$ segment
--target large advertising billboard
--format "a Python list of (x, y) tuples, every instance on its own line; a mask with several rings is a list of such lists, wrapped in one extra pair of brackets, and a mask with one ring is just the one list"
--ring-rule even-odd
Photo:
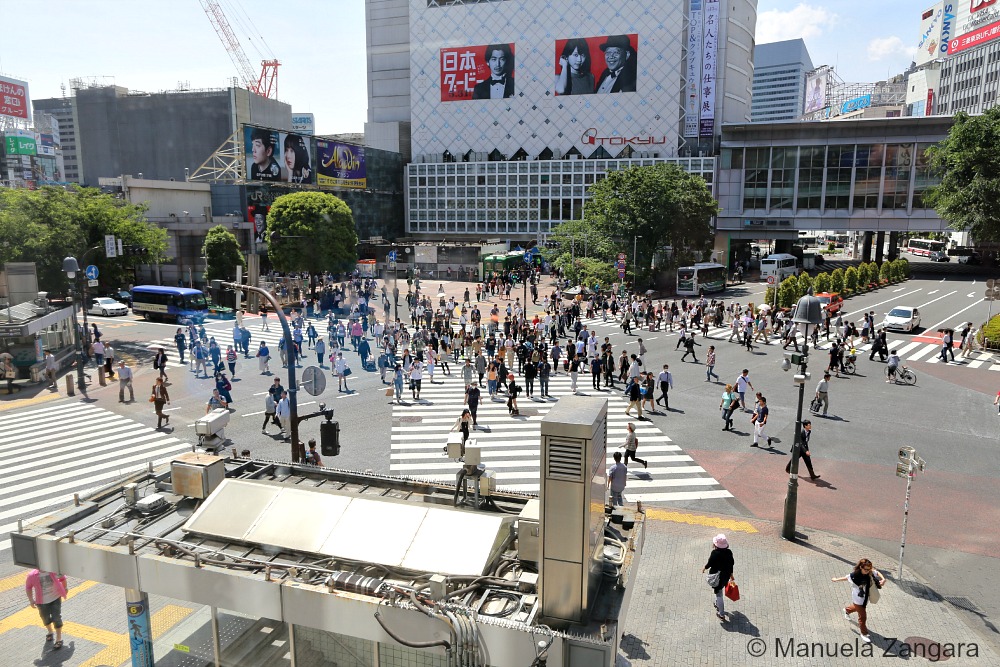
[(687, 48), (686, 78), (687, 82), (685, 90), (685, 120), (683, 133), (685, 137), (697, 137), (699, 132), (699, 125), (700, 111), (699, 96), (701, 76), (702, 31), (703, 27), (702, 0), (691, 0), (689, 15), (689, 26)]
[(246, 172), (246, 180), (277, 182), (281, 181), (281, 169), (276, 156), (278, 152), (278, 132), (269, 129), (245, 126), (244, 131), (244, 144), (247, 157)]
[(638, 43), (638, 34), (629, 34), (561, 39), (555, 41), (555, 80), (554, 91), (557, 96), (564, 95), (602, 94), (636, 91)]
[(4, 136), (4, 151), (8, 155), (34, 156), (38, 154), (37, 143), (34, 133), (23, 130), (7, 130)]
[(313, 158), (314, 151), (312, 147), (313, 137), (295, 133), (287, 133), (259, 127), (245, 126), (246, 176), (249, 181), (283, 182), (301, 184), (315, 184), (315, 162)]
[(293, 112), (291, 119), (291, 131), (305, 135), (311, 135), (315, 134), (315, 118), (313, 113), (301, 113)]
[(1000, 37), (1000, 3), (996, 0), (945, 0), (942, 27), (942, 51), (946, 51), (949, 56), (980, 46)]
[(364, 148), (360, 146), (322, 139), (316, 139), (317, 167), (316, 185), (360, 189), (367, 187)]
[(917, 52), (915, 58), (915, 63), (919, 67), (939, 57), (941, 45), (941, 32), (944, 15), (944, 2), (939, 2), (922, 13), (920, 27), (920, 39), (917, 45)]
[(441, 48), (440, 53), (440, 79), (441, 101), (478, 100), (512, 98), (515, 93), (515, 56), (513, 43), (498, 43), (494, 44), (453, 48)]
[(717, 58), (718, 54), (718, 42), (720, 23), (720, 9), (719, 0), (705, 0), (704, 29), (702, 61), (700, 121), (699, 132), (701, 137), (711, 137), (714, 133), (715, 103), (718, 68)]
[(27, 82), (6, 77), (0, 77), (0, 115), (9, 116), (28, 120), (31, 116), (29, 107), (30, 101)]
[(807, 114), (818, 111), (826, 106), (827, 86), (827, 74), (825, 70), (807, 75), (806, 80), (806, 87), (805, 100), (803, 112)]

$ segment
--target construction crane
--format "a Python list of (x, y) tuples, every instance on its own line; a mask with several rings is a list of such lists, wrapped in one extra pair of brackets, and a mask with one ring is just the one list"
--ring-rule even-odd
[(223, 44), (239, 74), (243, 83), (248, 90), (266, 98), (277, 99), (278, 89), (278, 69), (280, 63), (277, 59), (261, 60), (261, 69), (259, 75), (255, 75), (249, 60), (234, 32), (222, 8), (217, 0), (200, 0), (202, 7)]

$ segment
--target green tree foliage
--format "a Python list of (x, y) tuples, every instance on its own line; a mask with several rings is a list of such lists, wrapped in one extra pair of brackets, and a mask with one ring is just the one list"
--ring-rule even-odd
[(831, 284), (830, 276), (826, 272), (818, 273), (814, 280), (814, 289), (815, 293), (828, 292), (831, 290), (830, 284)]
[(898, 279), (904, 280), (910, 276), (910, 265), (907, 259), (899, 258), (893, 261), (893, 265), (898, 272)]
[(801, 295), (799, 291), (799, 280), (794, 276), (789, 276), (782, 281), (779, 287), (779, 292), (778, 296), (779, 302), (779, 307), (785, 307), (789, 308), (794, 307)]
[(971, 116), (964, 112), (957, 112), (947, 138), (929, 150), (930, 162), (933, 171), (941, 177), (941, 183), (925, 194), (925, 201), (955, 230), (969, 230), (976, 241), (1000, 241), (1000, 210), (996, 205), (1000, 198), (1000, 138), (1000, 107), (992, 107), (980, 115)]
[(207, 262), (206, 280), (228, 280), (235, 279), (236, 265), (247, 267), (236, 236), (222, 225), (217, 225), (208, 230), (203, 247), (203, 252)]
[(843, 292), (844, 288), (844, 273), (843, 269), (837, 268), (831, 274), (830, 290), (836, 293)]
[(879, 281), (880, 269), (879, 265), (873, 261), (868, 264), (868, 285), (877, 285)]
[[(544, 250), (543, 253), (550, 262), (564, 254), (571, 257), (590, 257), (598, 259), (607, 260), (610, 264), (619, 252), (625, 251), (621, 244), (610, 237), (607, 230), (589, 222), (579, 221), (567, 221), (556, 226), (549, 234), (548, 241), (555, 244), (555, 248)], [(628, 254), (631, 263), (631, 250)]]
[(859, 272), (855, 267), (851, 266), (844, 272), (844, 287), (848, 292), (853, 293), (858, 290)]
[(719, 212), (719, 207), (702, 178), (688, 173), (676, 165), (660, 164), (651, 166), (637, 166), (618, 171), (610, 171), (605, 178), (589, 188), (590, 199), (585, 204), (585, 224), (593, 227), (595, 232), (612, 241), (614, 247), (609, 254), (601, 256), (590, 253), (594, 258), (611, 262), (615, 252), (626, 252), (631, 262), (634, 238), (639, 235), (637, 264), (640, 268), (649, 266), (653, 253), (666, 246), (672, 247), (675, 266), (705, 260), (711, 252), (714, 236), (710, 219)]
[[(36, 262), (40, 289), (62, 294), (67, 288), (67, 279), (62, 270), (62, 260), (68, 256), (76, 257), (82, 270), (88, 263), (99, 267), (101, 284), (107, 287), (120, 287), (130, 282), (134, 266), (164, 260), (167, 243), (166, 231), (147, 221), (144, 216), (146, 207), (128, 204), (95, 188), (83, 188), (46, 186), (34, 191), (0, 188), (0, 262)], [(144, 255), (107, 258), (104, 253), (104, 236), (113, 233), (124, 245), (147, 248)]]
[(888, 281), (891, 277), (891, 268), (889, 262), (884, 262), (880, 268), (879, 275), (880, 280)]
[(765, 295), (763, 303), (770, 304), (774, 304), (775, 290), (774, 286), (768, 286), (765, 291)]
[(315, 277), (325, 271), (340, 272), (353, 270), (357, 258), (357, 247), (358, 239), (351, 210), (344, 201), (331, 194), (316, 192), (298, 192), (278, 197), (272, 205), (267, 217), (267, 229), (280, 235), (280, 239), (269, 244), (268, 254), (274, 268), (281, 272), (308, 271)]
[(811, 276), (807, 273), (804, 270), (797, 278), (800, 296), (806, 294), (811, 287), (814, 287), (814, 282)]

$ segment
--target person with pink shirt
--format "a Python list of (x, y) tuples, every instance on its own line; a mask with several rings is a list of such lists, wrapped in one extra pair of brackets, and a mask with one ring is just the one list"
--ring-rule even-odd
[(43, 624), (47, 631), (46, 642), (52, 641), (54, 632), (55, 642), (52, 649), (60, 649), (63, 645), (61, 634), (63, 623), (61, 613), (61, 601), (67, 597), (67, 581), (65, 576), (50, 572), (44, 572), (34, 569), (27, 576), (25, 583), (26, 594), (31, 607), (38, 609)]

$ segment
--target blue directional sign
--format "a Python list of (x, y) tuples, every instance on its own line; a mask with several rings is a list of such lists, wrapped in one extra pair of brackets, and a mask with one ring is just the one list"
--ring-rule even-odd
[(88, 265), (85, 270), (86, 277), (90, 280), (95, 280), (98, 278), (99, 272), (97, 265)]

